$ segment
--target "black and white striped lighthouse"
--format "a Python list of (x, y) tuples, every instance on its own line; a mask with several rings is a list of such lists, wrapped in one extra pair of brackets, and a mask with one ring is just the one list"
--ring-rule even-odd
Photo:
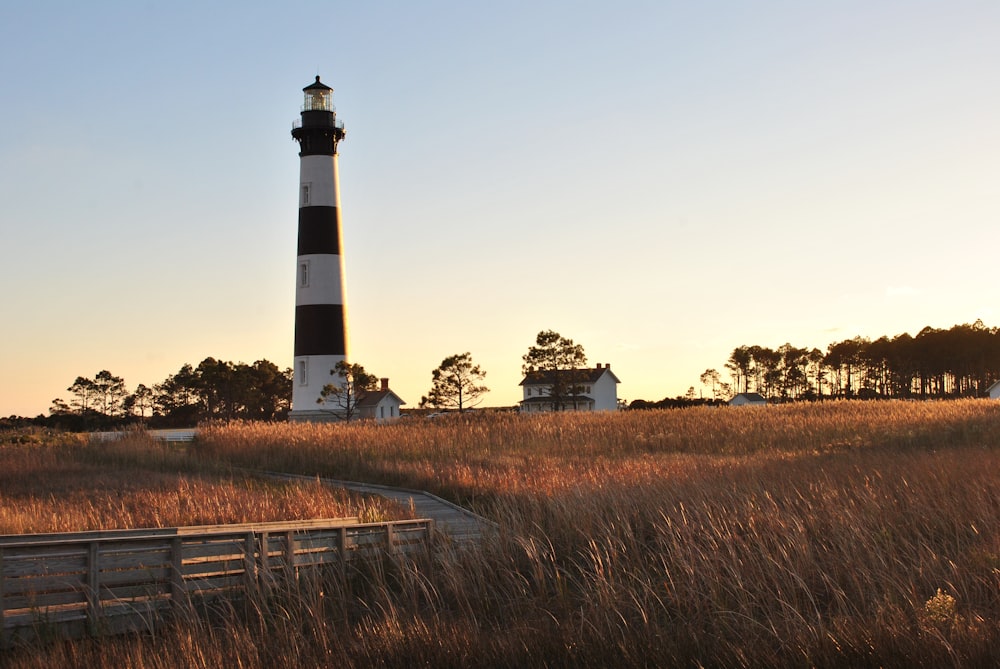
[(317, 402), (323, 386), (336, 380), (330, 373), (338, 362), (347, 360), (348, 346), (338, 169), (338, 145), (345, 135), (344, 125), (337, 120), (333, 99), (333, 90), (316, 76), (316, 81), (303, 89), (305, 95), (300, 120), (293, 125), (292, 136), (300, 145), (300, 170), (297, 257), (297, 275), (294, 350), (294, 385), (290, 420), (329, 419), (329, 413), (320, 411)]

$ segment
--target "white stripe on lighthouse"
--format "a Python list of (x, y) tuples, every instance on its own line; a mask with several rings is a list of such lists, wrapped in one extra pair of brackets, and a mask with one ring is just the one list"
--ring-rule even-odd
[(321, 409), (317, 401), (320, 397), (322, 389), (326, 384), (338, 384), (340, 379), (330, 373), (336, 367), (337, 363), (346, 360), (345, 356), (339, 355), (314, 355), (312, 356), (295, 356), (294, 361), (294, 371), (295, 383), (293, 387), (293, 406), (297, 412), (303, 412), (316, 411)]
[(309, 206), (339, 206), (339, 189), (337, 185), (337, 160), (335, 155), (311, 155), (300, 157), (300, 183), (304, 188), (300, 190), (300, 207)]

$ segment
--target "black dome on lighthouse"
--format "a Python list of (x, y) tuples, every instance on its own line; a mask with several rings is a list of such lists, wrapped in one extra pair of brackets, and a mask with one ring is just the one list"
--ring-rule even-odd
[(325, 84), (321, 83), (319, 74), (315, 76), (315, 82), (306, 87), (302, 89), (304, 92), (315, 91), (317, 90), (322, 91), (332, 91), (333, 89)]

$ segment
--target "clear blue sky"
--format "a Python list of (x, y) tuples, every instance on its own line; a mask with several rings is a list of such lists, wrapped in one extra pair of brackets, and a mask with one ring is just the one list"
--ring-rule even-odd
[(75, 379), (107, 368), (130, 386), (151, 385), (208, 356), (249, 363), (264, 357), (286, 368), (292, 361), (298, 156), (289, 131), (301, 105), (301, 88), (321, 74), (348, 129), (340, 160), (352, 358), (390, 382), (411, 407), (429, 390), (431, 371), (447, 355), (468, 351), (487, 371), (491, 406), (518, 401), (521, 357), (541, 329), (554, 329), (584, 346), (591, 362), (608, 362), (621, 379), (620, 398), (655, 400), (684, 393), (708, 367), (719, 369), (738, 345), (820, 347), (858, 335), (875, 337), (975, 321), (999, 326), (997, 272), (1000, 211), (1000, 3), (991, 1), (698, 2), (179, 2), (10, 0), (0, 5), (0, 319), (0, 415), (42, 413)]

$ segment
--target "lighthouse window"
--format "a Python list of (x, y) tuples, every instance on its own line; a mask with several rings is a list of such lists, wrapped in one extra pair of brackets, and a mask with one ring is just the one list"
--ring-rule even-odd
[(299, 385), (308, 385), (307, 376), (307, 360), (300, 360), (298, 364), (298, 369)]
[(301, 263), (299, 272), (300, 276), (300, 286), (305, 287), (309, 286), (309, 262), (307, 261)]
[(307, 183), (301, 185), (301, 199), (300, 206), (308, 206), (310, 203), (310, 188), (311, 184)]

